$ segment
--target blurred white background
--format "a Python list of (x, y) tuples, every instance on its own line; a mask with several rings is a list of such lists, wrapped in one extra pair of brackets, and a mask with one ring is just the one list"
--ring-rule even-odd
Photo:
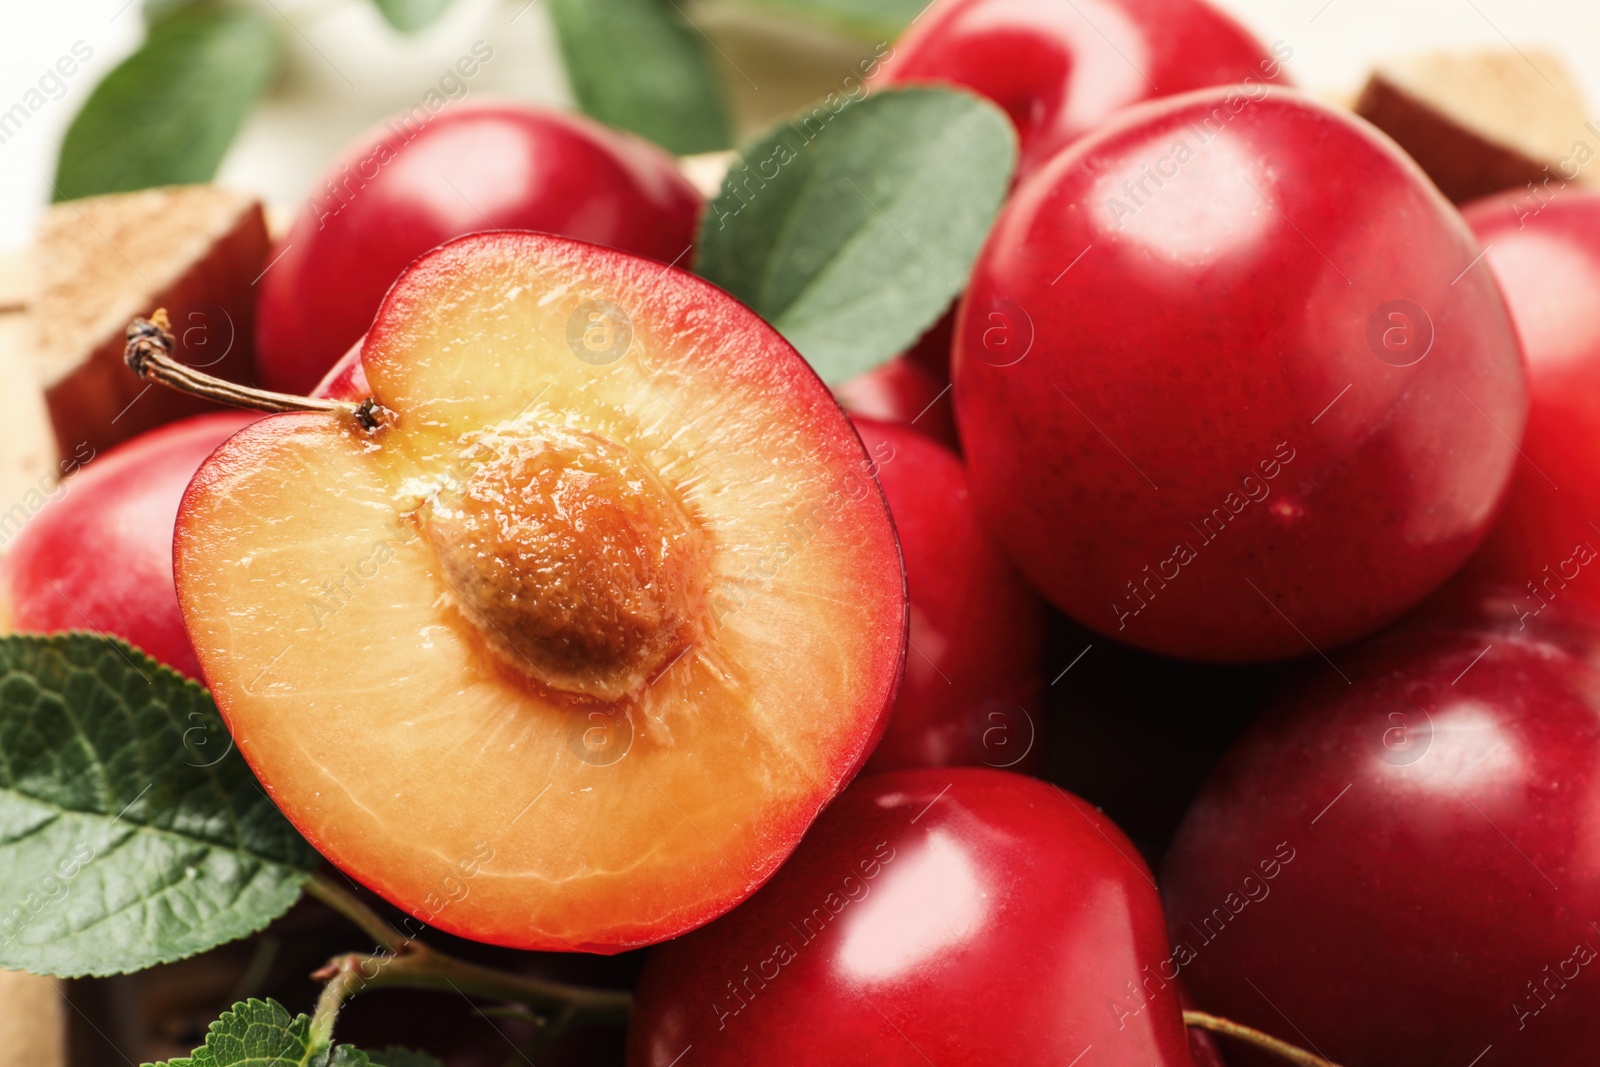
[[(409, 38), (387, 28), (368, 0), (259, 0), (286, 22), (286, 63), (264, 106), (257, 110), (223, 164), (219, 181), (260, 192), (275, 203), (297, 204), (331, 156), (360, 130), (415, 102), (479, 39), (488, 41), (496, 53), (472, 84), (472, 95), (501, 93), (550, 102), (566, 102), (566, 89), (542, 0), (459, 0), (438, 24)], [(1294, 49), (1289, 69), (1300, 85), (1314, 90), (1354, 93), (1373, 59), (1444, 46), (1539, 47), (1563, 56), (1591, 102), (1600, 99), (1600, 7), (1595, 0), (1217, 0), (1268, 42), (1283, 40)], [(0, 22), (0, 112), (38, 85), (40, 75), (81, 40), (93, 56), (20, 131), (0, 144), (0, 249), (28, 242), (35, 218), (49, 200), (55, 155), (65, 128), (96, 82), (137, 44), (141, 35), (139, 0), (75, 0), (69, 3), (11, 4)], [(843, 70), (857, 46), (813, 32), (787, 31), (781, 37), (732, 8), (699, 2), (684, 8), (741, 72), (727, 71), (746, 124), (804, 102), (782, 53), (794, 52), (795, 68), (837, 52)]]

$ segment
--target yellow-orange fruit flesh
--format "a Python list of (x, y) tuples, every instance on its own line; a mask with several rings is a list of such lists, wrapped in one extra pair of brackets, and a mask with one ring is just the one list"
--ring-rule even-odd
[(362, 352), (369, 383), (393, 422), (373, 435), (338, 415), (277, 415), (246, 428), (207, 462), (186, 496), (175, 547), (180, 599), (206, 677), (243, 753), (290, 820), (343, 869), (424, 921), (466, 936), (528, 948), (612, 951), (666, 938), (705, 922), (743, 899), (783, 861), (818, 810), (847, 782), (875, 741), (897, 682), (904, 642), (904, 588), (892, 528), (862, 448), (824, 387), (776, 333), (722, 292), (681, 272), (577, 243), (524, 233), (462, 238), (416, 263), (387, 298)]

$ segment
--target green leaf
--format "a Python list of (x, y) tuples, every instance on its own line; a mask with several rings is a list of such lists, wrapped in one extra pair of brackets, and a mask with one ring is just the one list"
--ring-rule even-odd
[(746, 6), (759, 8), (871, 40), (892, 41), (927, 7), (928, 0), (740, 0)]
[(830, 385), (847, 381), (903, 351), (932, 324), (960, 291), (1008, 189), (1017, 143), (1010, 122), (996, 106), (963, 91), (934, 88), (883, 89), (854, 104), (834, 98), (764, 134), (742, 152), (701, 223), (696, 270), (747, 304), (783, 333)]
[(232, 744), (214, 704), (204, 689), (120, 641), (84, 634), (13, 635), (0, 638), (0, 967), (69, 977), (127, 972), (196, 954), (264, 927), (294, 903), (318, 857), (269, 800)]
[(442, 1062), (427, 1053), (396, 1047), (390, 1047), (380, 1051), (367, 1053), (370, 1063), (376, 1067), (443, 1067)]
[(145, 1067), (313, 1067), (317, 1058), (310, 1034), (310, 1018), (303, 1014), (292, 1018), (278, 1002), (252, 999), (238, 1004), (210, 1025), (204, 1045), (189, 1056), (168, 1061), (163, 1065), (146, 1064)]
[(57, 166), (54, 197), (58, 201), (104, 193), (211, 180), (239, 128), (270, 80), (281, 44), (275, 17), (250, 8), (198, 6), (175, 11), (152, 23), (144, 46), (110, 72), (94, 90), (66, 132)]
[(703, 36), (691, 25), (674, 0), (551, 0), (551, 9), (568, 78), (579, 106), (589, 115), (606, 124), (639, 134), (680, 155), (727, 148), (731, 143), (727, 108), (720, 84), (708, 60)]
[(392, 1049), (383, 1055), (398, 1052), (410, 1059), (376, 1060), (350, 1045), (338, 1045), (330, 1053), (319, 1047), (311, 1032), (311, 1019), (303, 1014), (292, 1017), (277, 1001), (253, 999), (238, 1003), (209, 1026), (205, 1044), (188, 1056), (143, 1067), (443, 1067), (438, 1061), (421, 1054)]
[(387, 22), (396, 29), (404, 33), (413, 33), (426, 27), (441, 17), (453, 0), (373, 0)]

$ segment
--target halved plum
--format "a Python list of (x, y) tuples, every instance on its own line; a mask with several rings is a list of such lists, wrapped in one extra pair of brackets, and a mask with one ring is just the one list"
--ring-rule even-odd
[(612, 250), (528, 232), (459, 238), (417, 260), (391, 289), (360, 349), (376, 418), (354, 419), (349, 411), (278, 414), (242, 430), (204, 464), (185, 497), (174, 544), (179, 598), (205, 676), (243, 754), (289, 819), (340, 868), (420, 919), (459, 935), (521, 948), (613, 952), (681, 934), (734, 907), (774, 873), (822, 807), (854, 776), (881, 732), (902, 671), (906, 607), (900, 552), (865, 450), (826, 388), (775, 330), (720, 290), (684, 272)]

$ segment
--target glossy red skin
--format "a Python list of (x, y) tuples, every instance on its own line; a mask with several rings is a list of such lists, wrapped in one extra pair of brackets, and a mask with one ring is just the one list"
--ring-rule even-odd
[(1600, 568), (1587, 565), (1600, 557), (1600, 393), (1600, 205), (1600, 193), (1564, 189), (1544, 207), (1528, 196), (1493, 196), (1464, 208), (1464, 216), (1486, 249), (1485, 262), (1500, 285), (1526, 357), (1531, 404), (1529, 420), (1510, 500), (1489, 538), (1470, 566), (1474, 575), (1510, 583), (1524, 592), (1524, 609), (1536, 612), (1544, 602), (1570, 597), (1600, 605)]
[(892, 83), (939, 81), (965, 86), (993, 100), (1009, 114), (1020, 135), (1019, 178), (1034, 172), (1055, 154), (1123, 108), (1139, 102), (1210, 86), (1245, 82), (1287, 82), (1280, 65), (1293, 51), (1281, 43), (1271, 52), (1228, 15), (1199, 0), (942, 0), (921, 14), (882, 64), (882, 80)]
[[(926, 1067), (927, 1063), (1062, 1067), (1093, 1045), (1091, 1063), (1107, 1067), (1192, 1067), (1174, 984), (1152, 981), (1149, 997), (1133, 1000), (1129, 988), (1167, 955), (1159, 901), (1134, 848), (1113, 824), (1084, 802), (1038, 780), (985, 768), (918, 769), (862, 778), (832, 803), (779, 873), (751, 899), (719, 921), (653, 951), (638, 986), (629, 1047), (630, 1067), (713, 1067), (770, 1063)], [(793, 958), (775, 965), (782, 944)]]
[(86, 629), (122, 638), (182, 674), (199, 679), (200, 669), (183, 625), (173, 578), (172, 539), (182, 494), (199, 466), (220, 444), (259, 415), (225, 412), (189, 418), (145, 433), (90, 461), (60, 488), (60, 495), (30, 520), (12, 542), (1, 568), (14, 631), (45, 633)]
[[(1509, 481), (1528, 405), (1520, 355), (1507, 313), (1488, 272), (1468, 269), (1480, 250), (1458, 215), (1408, 158), (1369, 125), (1288, 90), (1215, 89), (1134, 108), (1064, 153), (1015, 192), (981, 253), (958, 321), (954, 368), (957, 419), (975, 496), (991, 528), (1039, 590), (1076, 620), (1125, 642), (1173, 656), (1247, 662), (1308, 653), (1357, 638), (1400, 614), (1454, 572), (1485, 535)], [(1426, 308), (1436, 334), (1423, 359), (1403, 368), (1379, 358), (1367, 333), (1397, 298)], [(1125, 176), (1151, 165), (1176, 172), (1134, 210), (1112, 213)], [(1199, 142), (1202, 119), (1218, 132)]]
[(359, 401), (373, 395), (361, 358), (362, 343), (358, 340), (336, 363), (310, 393), (313, 397)]
[[(1190, 1052), (1196, 1067), (1228, 1067), (1227, 1061), (1223, 1057), (1215, 1037), (1208, 1031), (1192, 1026), (1188, 1031)], [(1180, 984), (1180, 1004), (1184, 1011), (1194, 1009), (1195, 1005)]]
[(1043, 755), (1040, 659), (1044, 615), (1038, 600), (977, 519), (959, 457), (910, 428), (857, 417), (853, 420), (874, 464), (899, 537), (906, 572), (910, 625), (905, 675), (888, 726), (865, 768), (869, 773), (915, 767), (982, 766), (1027, 771), (1036, 767)]
[[(319, 181), (264, 277), (257, 331), (258, 372), (265, 387), (305, 395), (370, 324), (384, 294), (409, 262), (448, 239), (483, 230), (539, 230), (620, 249), (666, 262), (686, 262), (702, 203), (669, 154), (643, 140), (575, 115), (511, 102), (454, 105), (418, 128), (400, 126), (398, 117), (360, 140)], [(345, 191), (343, 206), (333, 190)]]
[(1196, 1067), (1229, 1067), (1223, 1058), (1215, 1040), (1210, 1033), (1192, 1028), (1189, 1032), (1190, 1051)]
[[(1181, 972), (1197, 998), (1209, 1011), (1270, 1030), (1291, 1019), (1300, 1044), (1340, 1063), (1382, 1067), (1469, 1063), (1494, 1046), (1481, 1062), (1565, 1067), (1592, 1063), (1600, 986), (1588, 972), (1600, 963), (1568, 966), (1565, 984), (1553, 978), (1543, 1006), (1532, 992), (1583, 944), (1600, 951), (1600, 803), (1600, 674), (1595, 671), (1596, 619), (1551, 612), (1522, 628), (1514, 591), (1502, 591), (1477, 612), (1460, 607), (1336, 657), (1350, 684), (1323, 665), (1268, 713), (1223, 761), (1189, 814), (1163, 866), (1163, 883), (1174, 941), (1191, 944), (1198, 954)], [(1295, 853), (1270, 882), (1246, 880), (1282, 842)], [(1214, 908), (1229, 917), (1200, 931)]]
[(845, 410), (855, 416), (863, 416), (880, 421), (905, 425), (953, 450), (959, 448), (948, 381), (905, 354), (835, 388), (835, 393)]

